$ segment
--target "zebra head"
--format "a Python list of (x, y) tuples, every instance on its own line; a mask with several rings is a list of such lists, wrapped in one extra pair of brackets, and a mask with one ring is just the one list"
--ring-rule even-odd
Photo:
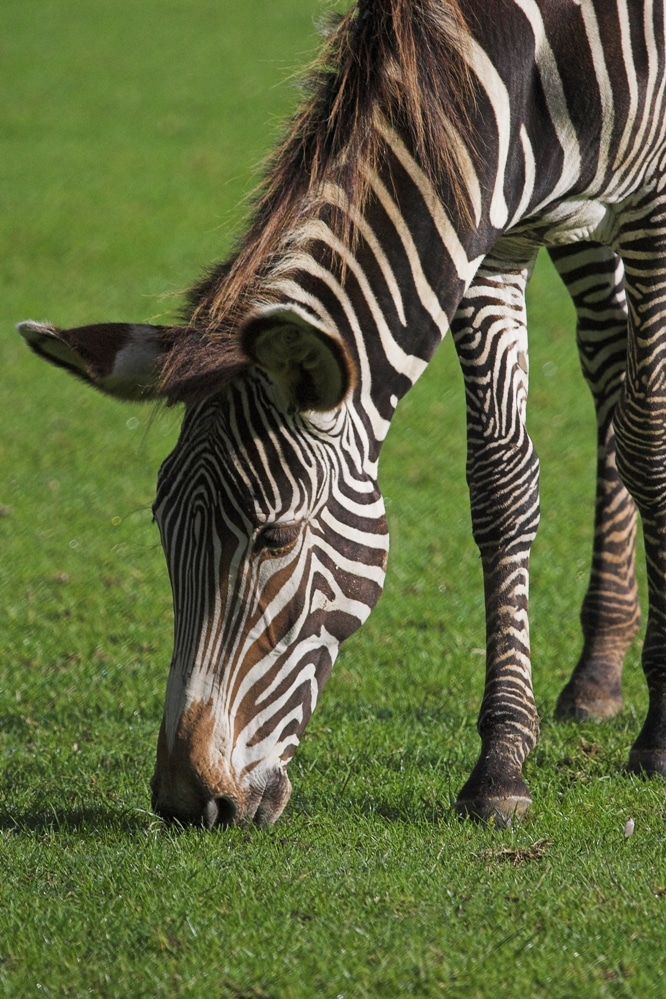
[[(382, 591), (388, 545), (386, 520), (366, 431), (344, 399), (354, 389), (352, 369), (342, 345), (294, 311), (262, 315), (244, 330), (241, 355), (218, 371), (220, 388), (187, 405), (179, 441), (160, 469), (154, 510), (172, 583), (175, 622), (174, 646), (152, 785), (153, 808), (165, 818), (214, 826), (248, 822), (271, 823), (281, 814), (292, 790), (286, 771), (343, 641), (365, 620)], [(190, 331), (142, 326), (111, 325), (62, 331), (34, 322), (19, 327), (35, 352), (110, 393), (125, 398), (158, 396), (156, 373), (163, 366), (176, 336), (187, 336)]]

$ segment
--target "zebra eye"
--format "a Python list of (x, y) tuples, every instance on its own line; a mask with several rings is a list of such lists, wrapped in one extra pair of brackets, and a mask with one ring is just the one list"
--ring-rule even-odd
[(301, 533), (302, 523), (297, 520), (292, 522), (267, 524), (259, 532), (255, 540), (254, 549), (255, 553), (267, 552), (267, 554), (279, 554), (285, 551), (295, 543)]

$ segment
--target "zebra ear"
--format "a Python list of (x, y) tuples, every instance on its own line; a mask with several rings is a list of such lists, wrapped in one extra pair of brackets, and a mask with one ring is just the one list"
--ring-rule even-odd
[(155, 398), (158, 394), (160, 363), (162, 356), (171, 348), (177, 328), (115, 323), (87, 326), (66, 330), (60, 330), (48, 324), (27, 321), (18, 324), (17, 329), (34, 352), (46, 360), (66, 370), (110, 395), (123, 399), (139, 400)]
[(243, 348), (251, 360), (266, 371), (281, 390), (288, 404), (300, 411), (312, 410), (327, 411), (339, 406), (353, 384), (353, 367), (347, 350), (342, 341), (315, 325), (305, 316), (293, 309), (278, 308), (264, 313), (248, 322), (242, 330)]

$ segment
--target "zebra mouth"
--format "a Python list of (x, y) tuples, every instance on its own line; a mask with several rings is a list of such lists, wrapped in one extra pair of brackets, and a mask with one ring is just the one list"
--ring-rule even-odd
[(198, 825), (210, 830), (249, 825), (266, 826), (275, 822), (285, 808), (291, 794), (291, 783), (283, 769), (273, 772), (261, 788), (250, 788), (244, 796), (228, 793), (203, 795), (199, 789), (186, 803), (181, 796), (180, 801), (169, 801), (164, 793), (159, 775), (155, 774), (151, 782), (153, 811), (169, 825), (193, 826)]

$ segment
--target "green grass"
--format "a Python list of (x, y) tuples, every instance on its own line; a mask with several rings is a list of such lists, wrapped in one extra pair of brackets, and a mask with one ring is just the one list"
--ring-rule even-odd
[[(663, 784), (628, 777), (621, 768), (646, 706), (637, 642), (627, 659), (626, 712), (604, 727), (553, 724), (553, 703), (579, 652), (578, 610), (585, 587), (591, 541), (594, 453), (592, 406), (577, 370), (570, 308), (547, 262), (541, 263), (529, 296), (532, 328), (530, 426), (542, 459), (543, 520), (533, 557), (532, 613), (536, 695), (543, 720), (542, 741), (525, 768), (536, 806), (522, 828), (500, 832), (455, 820), (449, 806), (475, 760), (478, 744), (474, 726), (482, 689), (483, 607), (479, 561), (471, 539), (464, 471), (464, 419), (461, 381), (449, 341), (400, 409), (383, 455), (382, 478), (393, 535), (387, 591), (365, 628), (346, 646), (291, 769), (293, 801), (275, 828), (213, 834), (167, 830), (150, 814), (148, 788), (170, 652), (170, 590), (150, 509), (157, 467), (175, 440), (180, 415), (105, 400), (29, 356), (11, 328), (28, 317), (64, 323), (170, 317), (178, 306), (173, 294), (228, 249), (254, 169), (273, 141), (277, 123), (297, 100), (290, 76), (314, 51), (315, 2), (101, 1), (4, 0), (3, 10), (0, 150), (1, 252), (0, 616), (0, 996), (200, 997), (275, 999), (429, 996), (651, 999), (665, 994), (666, 846)], [(636, 819), (633, 837), (622, 834), (627, 817)]]

